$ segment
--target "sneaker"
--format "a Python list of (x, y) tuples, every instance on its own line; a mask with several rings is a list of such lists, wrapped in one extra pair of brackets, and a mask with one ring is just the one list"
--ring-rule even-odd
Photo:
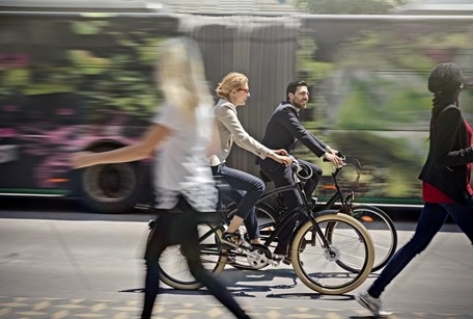
[(244, 249), (250, 250), (252, 249), (252, 245), (244, 239), (240, 232), (230, 233), (226, 231), (226, 232), (223, 233), (223, 239), (229, 243)]
[(380, 298), (375, 298), (369, 295), (367, 291), (364, 291), (359, 293), (355, 296), (355, 300), (363, 307), (367, 309), (372, 312), (375, 317), (386, 317), (391, 315), (393, 313), (385, 311), (382, 308), (382, 302)]

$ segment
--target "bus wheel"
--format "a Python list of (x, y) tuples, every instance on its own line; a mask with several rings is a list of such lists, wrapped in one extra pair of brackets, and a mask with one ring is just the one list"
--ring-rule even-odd
[(81, 200), (86, 207), (94, 212), (103, 213), (128, 213), (133, 209), (138, 200), (140, 182), (139, 169), (138, 163), (120, 163), (118, 164), (110, 164), (96, 165), (78, 170), (78, 181)]

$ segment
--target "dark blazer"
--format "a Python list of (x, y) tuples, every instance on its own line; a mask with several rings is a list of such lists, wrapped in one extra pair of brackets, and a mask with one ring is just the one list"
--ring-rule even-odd
[(468, 145), (466, 125), (460, 110), (454, 106), (448, 106), (435, 117), (431, 117), (430, 130), (430, 143), (428, 156), (419, 176), (419, 179), (432, 185), (444, 193), (456, 202), (464, 205), (469, 200), (470, 196), (467, 190), (467, 164), (473, 162), (473, 152), (472, 145)]
[[(284, 149), (290, 154), (292, 153), (298, 141), (299, 141), (318, 157), (320, 157), (326, 153), (327, 145), (317, 138), (311, 133), (306, 130), (301, 124), (299, 120), (299, 116), (297, 111), (292, 105), (287, 102), (282, 102), (275, 110), (268, 123), (266, 129), (262, 142), (262, 144), (271, 149)], [(270, 159), (262, 160), (257, 159), (257, 163), (264, 162), (271, 166), (280, 166), (280, 164)]]

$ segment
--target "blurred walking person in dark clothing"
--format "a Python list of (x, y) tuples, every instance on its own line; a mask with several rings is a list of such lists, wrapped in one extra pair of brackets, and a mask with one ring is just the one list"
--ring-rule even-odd
[(428, 80), (428, 90), (434, 94), (432, 113), (430, 124), (429, 151), (426, 161), (419, 176), (422, 181), (422, 189), (424, 205), (413, 238), (397, 252), (368, 290), (360, 293), (355, 297), (358, 302), (377, 316), (386, 316), (391, 314), (382, 309), (382, 303), (380, 297), (385, 288), (410, 262), (414, 257), (425, 249), (450, 215), (472, 243), (473, 223), (473, 213), (472, 190), (470, 182), (473, 157), (472, 142), (472, 129), (468, 122), (464, 119), (458, 105), (458, 97), (464, 85), (464, 78), (461, 70), (455, 63), (440, 63), (432, 71)]

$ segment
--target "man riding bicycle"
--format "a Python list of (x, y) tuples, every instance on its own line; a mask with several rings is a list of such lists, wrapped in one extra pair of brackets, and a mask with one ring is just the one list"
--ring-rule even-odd
[[(262, 144), (271, 149), (285, 149), (290, 155), (292, 153), (298, 141), (299, 141), (318, 157), (323, 157), (337, 166), (342, 166), (342, 159), (336, 155), (336, 151), (331, 148), (304, 128), (299, 120), (299, 115), (300, 111), (306, 108), (309, 98), (308, 85), (303, 81), (295, 81), (288, 84), (286, 91), (286, 101), (282, 102), (276, 109), (268, 122)], [(261, 170), (266, 176), (272, 180), (276, 187), (280, 187), (294, 184), (292, 167), (286, 167), (270, 159), (263, 159), (257, 158), (257, 162), (260, 166)], [(293, 230), (296, 221), (295, 219), (292, 227), (288, 227), (280, 232), (278, 243), (274, 253), (282, 259), (286, 257), (291, 234)], [(282, 193), (283, 198), (287, 208), (287, 214), (299, 209), (303, 208), (303, 202), (299, 195), (297, 190)], [(302, 161), (312, 168), (313, 172), (312, 177), (305, 183), (304, 190), (306, 195), (310, 197), (319, 182), (323, 171), (315, 164)]]

